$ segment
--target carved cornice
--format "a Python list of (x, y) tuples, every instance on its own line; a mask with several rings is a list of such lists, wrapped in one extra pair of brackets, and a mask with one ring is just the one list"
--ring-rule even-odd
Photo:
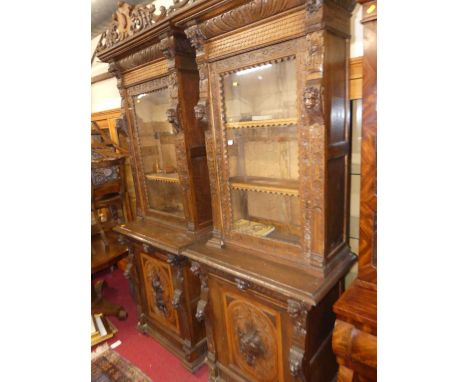
[(280, 1), (262, 0), (253, 0), (248, 3), (212, 18), (200, 24), (200, 30), (207, 39), (231, 31), (258, 21), (303, 4), (305, 0), (284, 0)]

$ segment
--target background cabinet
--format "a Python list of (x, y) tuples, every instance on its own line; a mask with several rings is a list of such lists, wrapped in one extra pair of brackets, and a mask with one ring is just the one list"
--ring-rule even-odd
[(359, 252), (358, 274), (357, 278), (334, 306), (337, 317), (333, 338), (333, 348), (340, 366), (338, 382), (377, 381), (377, 200), (377, 86), (377, 53), (376, 49), (377, 33), (377, 1), (360, 1), (363, 5), (364, 43), (363, 70), (363, 105), (361, 159), (361, 167), (362, 181), (360, 197)]
[(204, 328), (194, 317), (200, 286), (199, 280), (189, 272), (189, 263), (181, 255), (184, 248), (195, 242), (207, 239), (212, 222), (208, 174), (203, 133), (195, 117), (194, 107), (198, 98), (198, 75), (194, 51), (182, 31), (175, 28), (168, 21), (169, 12), (165, 9), (158, 15), (154, 5), (133, 5), (119, 3), (114, 20), (104, 35), (98, 50), (98, 58), (109, 63), (109, 70), (117, 79), (129, 133), (132, 163), (136, 193), (136, 220), (116, 228), (129, 246), (129, 264), (126, 270), (137, 305), (139, 316), (139, 329), (152, 336), (181, 359), (182, 363), (188, 370), (193, 371), (201, 365), (207, 352)]

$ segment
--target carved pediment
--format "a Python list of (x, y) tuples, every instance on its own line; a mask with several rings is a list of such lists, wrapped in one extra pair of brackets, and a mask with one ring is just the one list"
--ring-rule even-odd
[(120, 1), (117, 9), (112, 16), (112, 21), (108, 28), (103, 34), (100, 43), (97, 48), (97, 52), (110, 48), (118, 43), (127, 39), (140, 32), (149, 28), (167, 16), (167, 10), (163, 5), (159, 9), (160, 13), (156, 16), (155, 12), (157, 7), (153, 4), (143, 4), (133, 5)]

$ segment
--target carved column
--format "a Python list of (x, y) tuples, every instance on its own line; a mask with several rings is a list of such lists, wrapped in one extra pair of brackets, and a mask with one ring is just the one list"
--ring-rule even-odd
[(213, 222), (212, 237), (207, 244), (220, 248), (224, 245), (221, 235), (221, 231), (222, 221), (219, 209), (219, 189), (216, 160), (216, 151), (215, 138), (208, 114), (210, 111), (209, 96), (209, 80), (208, 65), (206, 61), (205, 48), (205, 37), (198, 24), (196, 24), (185, 30), (185, 32), (196, 52), (196, 60), (200, 77), (199, 84), (199, 100), (194, 109), (196, 117), (201, 124), (202, 122), (205, 132), (205, 142), (207, 154), (207, 161), (209, 173), (211, 200), (213, 215)]

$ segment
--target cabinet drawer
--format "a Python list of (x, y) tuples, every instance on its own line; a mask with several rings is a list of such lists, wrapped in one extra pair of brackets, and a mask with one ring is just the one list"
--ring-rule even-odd
[(158, 321), (178, 334), (180, 334), (179, 318), (177, 312), (172, 303), (174, 292), (172, 271), (170, 265), (166, 262), (158, 259), (141, 251), (140, 258), (144, 292), (146, 305), (145, 312), (150, 319)]

